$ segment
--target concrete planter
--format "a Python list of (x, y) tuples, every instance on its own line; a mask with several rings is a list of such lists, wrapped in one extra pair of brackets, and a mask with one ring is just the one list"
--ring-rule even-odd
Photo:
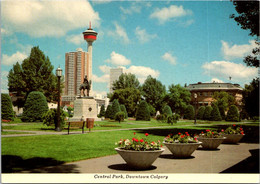
[(202, 144), (202, 142), (192, 143), (169, 143), (163, 142), (166, 147), (170, 150), (174, 157), (181, 158), (190, 157), (193, 152), (198, 148), (198, 146)]
[(138, 169), (145, 169), (150, 167), (153, 163), (160, 155), (164, 150), (162, 147), (160, 150), (148, 151), (140, 151), (126, 150), (119, 148), (114, 148), (125, 161), (129, 166)]
[(198, 140), (202, 142), (202, 147), (205, 149), (209, 149), (213, 150), (218, 148), (218, 147), (226, 138), (227, 137), (217, 138), (210, 138), (198, 137)]
[(242, 139), (244, 135), (240, 134), (223, 134), (225, 135), (223, 136), (227, 138), (223, 141), (223, 143), (236, 144)]

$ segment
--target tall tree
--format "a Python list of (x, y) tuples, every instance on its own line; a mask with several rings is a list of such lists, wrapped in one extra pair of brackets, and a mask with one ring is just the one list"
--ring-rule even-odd
[(11, 100), (10, 96), (7, 94), (1, 94), (1, 119), (4, 120), (14, 120), (14, 113)]
[(149, 75), (142, 86), (141, 91), (143, 97), (145, 98), (146, 102), (154, 107), (156, 111), (158, 111), (162, 108), (162, 104), (163, 98), (166, 94), (166, 89), (164, 85), (159, 81), (155, 78), (153, 78)]
[(130, 88), (140, 89), (140, 83), (134, 74), (128, 73), (124, 73), (119, 76), (119, 79), (114, 82), (113, 81), (113, 85), (112, 89), (115, 90), (121, 89)]
[(125, 89), (121, 89), (115, 90), (110, 99), (110, 101), (113, 101), (114, 99), (118, 99), (119, 103), (125, 105), (128, 115), (128, 116), (132, 117), (136, 115), (135, 114), (137, 108), (137, 104), (141, 99), (141, 94), (139, 90), (137, 89), (131, 88), (127, 88)]
[(183, 87), (179, 84), (175, 85), (173, 84), (169, 86), (169, 91), (166, 95), (164, 99), (164, 100), (171, 108), (174, 112), (179, 114), (182, 115), (183, 115), (186, 108), (189, 103), (190, 103), (191, 99), (191, 93), (187, 89)]
[(150, 121), (150, 113), (148, 105), (146, 101), (141, 101), (137, 109), (136, 114), (136, 120), (139, 121), (139, 120)]
[(110, 119), (115, 119), (116, 112), (117, 113), (121, 111), (120, 106), (120, 105), (117, 99), (114, 99), (112, 105), (111, 115)]
[(48, 57), (47, 58), (37, 45), (37, 47), (32, 47), (31, 51), (30, 56), (22, 61), (21, 65), (17, 62), (10, 71), (8, 77), (8, 81), (9, 91), (18, 94), (16, 95), (24, 97), (24, 101), (18, 104), (19, 107), (23, 106), (26, 98), (30, 92), (35, 91), (39, 91), (43, 93), (46, 97), (48, 101), (52, 101), (57, 100), (57, 78), (53, 72), (53, 67)]
[(234, 97), (226, 92), (222, 92), (224, 91), (220, 92), (216, 92), (213, 94), (214, 102), (218, 107), (222, 119), (225, 119), (225, 113), (229, 108), (230, 106), (235, 104), (236, 102)]

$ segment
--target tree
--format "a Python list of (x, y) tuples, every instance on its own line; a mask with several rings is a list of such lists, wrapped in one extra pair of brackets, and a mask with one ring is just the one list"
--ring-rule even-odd
[(105, 118), (110, 118), (111, 117), (111, 113), (112, 109), (111, 110), (112, 106), (110, 105), (108, 105), (105, 113)]
[(229, 110), (226, 117), (226, 121), (234, 121), (238, 122), (239, 120), (239, 115), (238, 108), (234, 105), (232, 105)]
[(210, 116), (210, 120), (215, 121), (221, 121), (222, 119), (222, 118), (219, 111), (217, 104), (213, 103), (212, 106), (212, 110)]
[(105, 106), (103, 105), (101, 105), (101, 107), (99, 115), (100, 117), (104, 117), (105, 115)]
[(117, 113), (121, 111), (119, 103), (117, 99), (114, 99), (112, 105), (111, 110), (111, 114), (110, 119), (115, 119), (116, 112)]
[(214, 102), (218, 107), (222, 119), (225, 119), (225, 113), (232, 104), (233, 106), (236, 102), (234, 97), (226, 92), (222, 92), (224, 91), (220, 92), (215, 92), (213, 95), (214, 100), (215, 98)]
[(253, 81), (249, 84), (251, 85), (245, 85), (245, 87), (242, 94), (243, 94), (243, 107), (247, 113), (249, 117), (253, 118), (255, 116), (259, 116), (259, 78), (255, 78), (257, 79), (253, 79)]
[(125, 120), (126, 119), (128, 118), (128, 114), (126, 110), (125, 105), (121, 104), (120, 107), (121, 111), (124, 112), (125, 116)]
[(204, 120), (210, 120), (211, 110), (212, 112), (212, 107), (210, 106), (206, 106), (205, 111), (203, 117)]
[(14, 113), (11, 100), (10, 96), (7, 94), (1, 94), (1, 119), (4, 120), (12, 120), (13, 122), (14, 118)]
[(31, 122), (38, 121), (42, 121), (43, 115), (44, 113), (48, 111), (48, 107), (46, 98), (43, 94), (42, 92), (34, 91), (32, 92), (30, 92), (26, 100), (23, 111), (22, 120), (22, 121)]
[(119, 76), (119, 79), (114, 82), (113, 81), (112, 87), (113, 85), (112, 89), (115, 90), (129, 88), (139, 89), (140, 88), (140, 84), (138, 80), (134, 74), (128, 73), (124, 73)]
[[(229, 17), (233, 19), (237, 22), (237, 25), (240, 25), (242, 29), (249, 30), (250, 30), (250, 34), (248, 35), (260, 37), (259, 36), (259, 2), (260, 1), (257, 0), (253, 1), (233, 1), (233, 3), (238, 14), (238, 15), (233, 14)], [(252, 50), (252, 55), (249, 55), (244, 58), (244, 62), (248, 65), (247, 66), (259, 67), (259, 57), (260, 49), (258, 39), (257, 37), (255, 42), (258, 46)]]
[(154, 107), (150, 104), (148, 103), (149, 110), (150, 112), (150, 116), (153, 117), (156, 115), (156, 111)]
[(150, 121), (150, 113), (148, 105), (146, 101), (141, 101), (137, 109), (136, 114), (136, 118), (137, 122), (139, 120)]
[(171, 116), (173, 114), (171, 109), (169, 105), (165, 105), (162, 110), (162, 114), (166, 114), (167, 116)]
[(169, 86), (169, 91), (166, 95), (164, 99), (164, 103), (165, 101), (171, 108), (172, 109), (177, 113), (181, 115), (183, 115), (186, 108), (189, 103), (190, 105), (191, 97), (191, 93), (185, 88), (178, 84), (176, 85), (174, 85), (173, 84)]
[[(37, 47), (32, 47), (31, 51), (30, 56), (22, 61), (21, 65), (17, 62), (9, 72), (8, 77), (8, 82), (9, 92), (14, 93), (18, 96), (23, 97), (18, 100), (21, 100), (15, 103), (14, 104), (22, 108), (29, 93), (33, 91), (39, 91), (43, 93), (46, 97), (48, 101), (57, 101), (58, 97), (57, 82), (57, 77), (52, 73), (53, 67), (48, 57), (47, 58), (37, 45)], [(62, 84), (61, 90), (63, 86), (63, 81)]]
[[(48, 111), (44, 113), (42, 118), (43, 120), (43, 124), (48, 126), (52, 126), (55, 125), (55, 129), (57, 128), (58, 116), (57, 109), (52, 109), (48, 110)], [(64, 112), (61, 108), (60, 110), (60, 123), (61, 129), (63, 129), (65, 125), (65, 120), (64, 120), (66, 116), (65, 110)]]
[(118, 112), (115, 114), (115, 120), (119, 122), (120, 123), (122, 121), (124, 121), (125, 115), (126, 114), (122, 111)]
[(197, 115), (197, 119), (198, 119), (202, 120), (204, 115), (205, 110), (205, 106), (201, 106), (198, 111)]
[(137, 103), (141, 100), (141, 95), (139, 90), (137, 89), (131, 88), (127, 88), (125, 89), (121, 89), (115, 90), (110, 99), (110, 101), (113, 101), (114, 99), (118, 99), (119, 103), (125, 105), (128, 115), (128, 116), (132, 117), (135, 116), (136, 111), (137, 107)]
[(141, 90), (142, 95), (145, 99), (147, 103), (152, 105), (155, 109), (157, 111), (158, 111), (162, 108), (162, 104), (163, 98), (166, 94), (166, 89), (164, 85), (159, 81), (155, 78), (153, 78), (149, 75), (142, 86)]
[(192, 105), (188, 105), (185, 111), (184, 118), (186, 119), (193, 120), (195, 115), (195, 111), (193, 106)]

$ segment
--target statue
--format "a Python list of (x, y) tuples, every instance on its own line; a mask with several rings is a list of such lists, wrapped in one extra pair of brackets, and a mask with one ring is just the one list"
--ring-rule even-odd
[(91, 87), (91, 81), (92, 80), (88, 81), (87, 76), (87, 74), (84, 79), (84, 81), (80, 86), (79, 91), (80, 89), (80, 98), (81, 96), (81, 90), (83, 90), (83, 95), (86, 96), (85, 94), (85, 90), (87, 90), (87, 96), (89, 96), (89, 92)]

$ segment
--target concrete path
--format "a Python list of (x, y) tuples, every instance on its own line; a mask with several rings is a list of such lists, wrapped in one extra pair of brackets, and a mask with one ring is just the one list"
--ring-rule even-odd
[[(96, 173), (140, 173), (144, 174), (149, 173), (167, 173), (171, 174), (176, 173), (251, 173), (255, 173), (259, 172), (259, 144), (253, 144), (241, 143), (236, 145), (226, 144), (221, 144), (217, 150), (204, 150), (199, 148), (194, 152), (190, 158), (184, 159), (176, 159), (172, 157), (172, 155), (168, 149), (164, 147), (165, 151), (161, 155), (153, 164), (150, 169), (144, 170), (136, 170), (129, 167), (122, 158), (118, 154), (114, 155), (91, 159), (68, 163), (56, 166), (47, 167), (36, 169), (29, 171), (24, 171), (21, 173)], [(250, 150), (256, 151), (255, 156), (251, 156)]]

